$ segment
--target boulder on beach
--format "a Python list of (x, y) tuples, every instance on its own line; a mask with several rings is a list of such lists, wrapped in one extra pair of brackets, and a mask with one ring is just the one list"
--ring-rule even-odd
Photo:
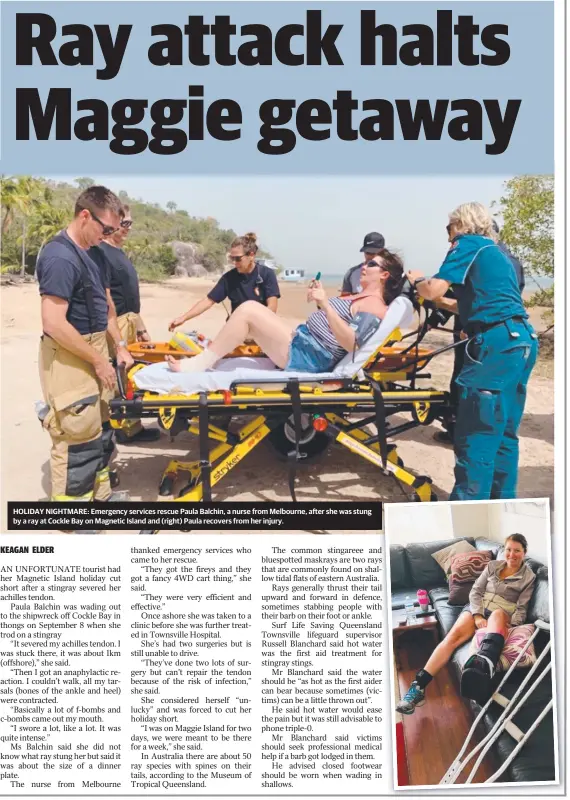
[(202, 277), (206, 275), (206, 271), (202, 264), (203, 254), (203, 248), (198, 244), (191, 242), (174, 241), (171, 246), (177, 259), (177, 264), (174, 271), (174, 275), (182, 277)]

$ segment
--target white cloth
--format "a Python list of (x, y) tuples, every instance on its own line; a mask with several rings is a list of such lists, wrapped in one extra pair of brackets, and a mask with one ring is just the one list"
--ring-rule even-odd
[(311, 373), (280, 370), (267, 358), (246, 357), (221, 360), (214, 370), (198, 373), (179, 373), (171, 371), (165, 362), (153, 364), (136, 372), (132, 379), (138, 389), (154, 392), (158, 394), (195, 394), (202, 391), (228, 390), (234, 382), (244, 382), (253, 386), (259, 385), (277, 390), (284, 387), (288, 379), (297, 378), (304, 383), (310, 383), (345, 378), (356, 377), (369, 358), (396, 328), (404, 328), (410, 325), (413, 317), (413, 306), (408, 298), (400, 296), (391, 303), (386, 314), (377, 331), (355, 354), (349, 353), (337, 364), (332, 372), (324, 373)]

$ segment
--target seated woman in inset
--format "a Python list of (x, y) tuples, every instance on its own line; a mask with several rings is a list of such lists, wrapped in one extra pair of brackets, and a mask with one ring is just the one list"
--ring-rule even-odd
[(172, 371), (199, 372), (205, 371), (247, 339), (253, 339), (277, 367), (293, 371), (317, 373), (331, 371), (347, 352), (352, 352), (366, 340), (366, 334), (378, 327), (391, 301), (400, 294), (404, 278), (402, 261), (394, 254), (385, 250), (361, 268), (361, 293), (342, 298), (328, 298), (320, 281), (313, 281), (308, 292), (308, 302), (315, 302), (318, 309), (309, 316), (306, 322), (294, 330), (291, 323), (275, 315), (267, 308), (256, 302), (245, 302), (237, 308), (219, 333), (205, 350), (197, 356), (179, 361), (170, 356), (166, 357)]
[(487, 632), (477, 653), (468, 659), (464, 666), (461, 681), (461, 694), (482, 704), (488, 701), (491, 694), (492, 679), (503, 648), (509, 628), (521, 625), (525, 622), (528, 605), (533, 593), (535, 574), (524, 561), (528, 546), (525, 537), (520, 534), (513, 534), (505, 540), (504, 560), (491, 561), (474, 583), (469, 596), (469, 603), (442, 642), (437, 646), (424, 667), (417, 674), (408, 691), (395, 709), (402, 714), (412, 714), (417, 706), (422, 705), (425, 700), (425, 689), (435, 675), (448, 663), (456, 649), (474, 636), (476, 629), (485, 628)]

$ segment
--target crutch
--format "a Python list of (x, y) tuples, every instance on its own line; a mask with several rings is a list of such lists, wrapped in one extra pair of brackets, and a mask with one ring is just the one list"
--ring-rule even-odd
[[(525, 734), (511, 721), (551, 669), (550, 663), (544, 668), (525, 694), (521, 697), (524, 690), (551, 649), (551, 640), (546, 646), (530, 669), (511, 699), (506, 698), (500, 691), (540, 631), (550, 631), (550, 624), (539, 619), (534, 622), (535, 630), (503, 678), (495, 691), (477, 716), (459, 753), (441, 780), (439, 784), (453, 784), (470, 761), (479, 753), (479, 756), (465, 783), (471, 783), (489, 749), (493, 746), (504, 730), (516, 740), (517, 745), (498, 771), (484, 782), (492, 783), (503, 773), (552, 707), (553, 699), (549, 702)], [(478, 725), (493, 701), (505, 709), (491, 730), (479, 744), (464, 758), (465, 753)]]

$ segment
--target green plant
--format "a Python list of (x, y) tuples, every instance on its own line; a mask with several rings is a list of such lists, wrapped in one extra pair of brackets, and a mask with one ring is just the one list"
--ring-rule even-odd
[(553, 325), (554, 313), (554, 285), (546, 287), (540, 283), (540, 279), (554, 280), (554, 176), (529, 175), (512, 178), (504, 184), (504, 194), (497, 204), (503, 217), (503, 224), (500, 237), (521, 261), (526, 275), (536, 285), (536, 291), (526, 303), (530, 306), (542, 306), (546, 308), (542, 318)]

